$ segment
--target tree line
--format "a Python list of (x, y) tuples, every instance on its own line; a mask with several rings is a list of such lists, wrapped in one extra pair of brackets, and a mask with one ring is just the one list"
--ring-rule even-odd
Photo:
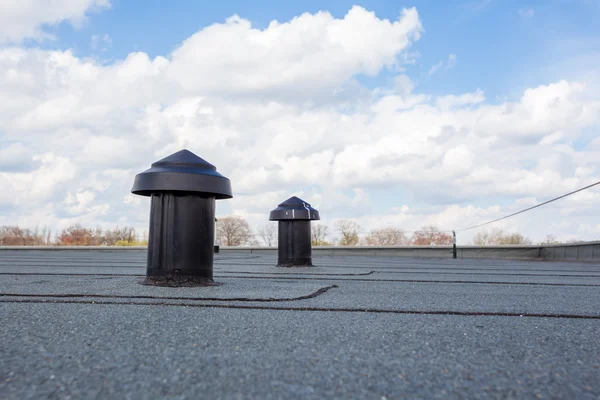
[[(332, 228), (324, 224), (311, 223), (311, 241), (313, 246), (353, 246), (364, 245), (368, 246), (451, 245), (454, 237), (448, 232), (442, 231), (433, 225), (425, 226), (419, 230), (410, 233), (398, 228), (379, 228), (364, 232), (357, 222), (347, 220), (337, 220)], [(245, 219), (239, 216), (220, 217), (217, 223), (217, 240), (223, 246), (254, 246), (258, 245), (277, 246), (277, 223), (269, 223), (261, 227), (254, 233), (249, 224)], [(472, 241), (474, 245), (525, 245), (533, 243), (530, 239), (519, 233), (508, 233), (498, 229), (494, 229), (490, 232), (484, 231), (477, 233)], [(548, 235), (541, 244), (558, 243), (552, 235)]]
[(26, 228), (21, 228), (15, 225), (11, 226), (0, 226), (0, 246), (139, 246), (147, 245), (147, 240), (140, 240), (137, 235), (134, 227), (118, 227), (104, 230), (100, 228), (91, 229), (83, 227), (79, 223), (62, 230), (56, 237), (53, 237), (51, 230), (45, 227), (32, 229)]
[[(312, 223), (311, 232), (311, 241), (313, 246), (370, 246), (451, 245), (454, 239), (449, 232), (441, 231), (434, 225), (424, 226), (419, 231), (410, 232), (391, 227), (374, 229), (366, 232), (354, 221), (342, 219), (335, 222), (332, 228), (324, 224)], [(147, 239), (141, 239), (133, 227), (118, 227), (104, 230), (100, 228), (91, 229), (75, 224), (61, 231), (54, 237), (48, 228), (37, 229), (21, 228), (17, 226), (0, 226), (0, 246), (147, 246)], [(277, 246), (277, 223), (272, 222), (260, 227), (254, 232), (245, 218), (238, 216), (220, 217), (217, 222), (216, 239), (221, 246)], [(472, 244), (481, 246), (498, 245), (522, 245), (533, 244), (532, 240), (519, 233), (504, 232), (501, 228), (477, 232), (472, 240)], [(558, 243), (553, 235), (548, 235), (540, 244)]]

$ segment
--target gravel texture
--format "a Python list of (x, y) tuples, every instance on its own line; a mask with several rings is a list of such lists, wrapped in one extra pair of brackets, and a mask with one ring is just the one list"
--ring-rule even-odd
[(276, 257), (269, 255), (218, 254), (215, 260), (215, 279), (222, 286), (193, 288), (164, 288), (139, 285), (145, 274), (145, 250), (77, 251), (0, 251), (0, 399), (198, 399), (364, 398), (369, 399), (422, 398), (547, 398), (600, 399), (600, 264), (529, 261), (421, 259), (352, 257), (314, 257), (315, 268), (275, 268)]
[(134, 398), (145, 399), (168, 398), (316, 398), (537, 398), (594, 399), (600, 396), (600, 346), (598, 321), (536, 318), (403, 315), (333, 312), (301, 312), (274, 310), (199, 309), (119, 305), (48, 304), (12, 304), (0, 304), (5, 323), (1, 333), (0, 396), (5, 399), (54, 398)]

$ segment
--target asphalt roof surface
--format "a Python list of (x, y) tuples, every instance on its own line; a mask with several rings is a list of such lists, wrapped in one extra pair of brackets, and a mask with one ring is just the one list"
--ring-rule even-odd
[(417, 398), (600, 398), (600, 265), (588, 263), (491, 260), (348, 257), (315, 257), (313, 268), (277, 268), (275, 255), (220, 253), (215, 258), (215, 279), (222, 286), (198, 288), (166, 288), (139, 285), (145, 273), (146, 252), (142, 250), (26, 251), (0, 250), (0, 399), (56, 398), (174, 398), (361, 398), (372, 399)]

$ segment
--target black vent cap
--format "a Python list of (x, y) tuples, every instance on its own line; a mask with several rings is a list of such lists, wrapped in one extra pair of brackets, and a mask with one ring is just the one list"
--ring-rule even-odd
[(269, 220), (273, 221), (286, 220), (320, 220), (319, 212), (315, 209), (307, 202), (295, 196), (293, 196), (282, 203), (275, 209), (270, 212)]
[(188, 150), (184, 149), (158, 161), (152, 164), (150, 169), (136, 175), (131, 193), (144, 196), (149, 196), (153, 193), (160, 192), (179, 192), (205, 194), (219, 199), (225, 199), (232, 198), (231, 181), (216, 171), (216, 167)]

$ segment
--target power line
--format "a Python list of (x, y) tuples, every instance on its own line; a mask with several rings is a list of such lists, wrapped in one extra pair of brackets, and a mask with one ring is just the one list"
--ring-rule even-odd
[(595, 186), (600, 185), (600, 181), (587, 186), (568, 193), (536, 205), (517, 212), (511, 214), (488, 222), (456, 230), (456, 232), (469, 230), (487, 225), (496, 222), (500, 221), (525, 212), (542, 206), (577, 193)]

